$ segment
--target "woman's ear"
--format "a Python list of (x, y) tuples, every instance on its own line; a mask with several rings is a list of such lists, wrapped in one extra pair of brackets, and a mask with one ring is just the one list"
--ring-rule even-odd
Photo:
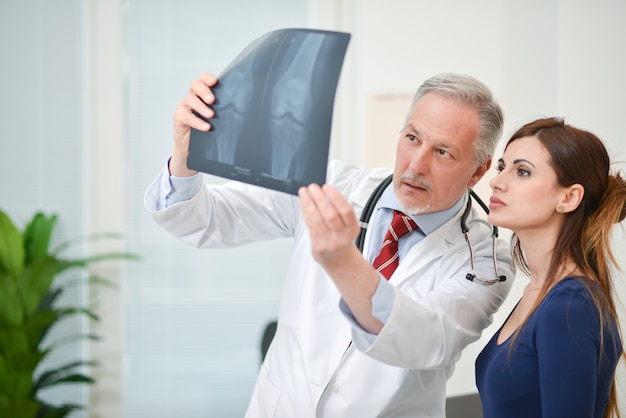
[(574, 184), (574, 185), (567, 187), (561, 199), (558, 203), (557, 208), (557, 212), (562, 213), (568, 213), (573, 211), (577, 209), (581, 202), (584, 196), (584, 187), (579, 184)]

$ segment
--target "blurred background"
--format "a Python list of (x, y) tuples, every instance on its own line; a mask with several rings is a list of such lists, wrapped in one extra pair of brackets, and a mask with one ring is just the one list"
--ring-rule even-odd
[[(619, 169), (626, 154), (623, 123), (626, 88), (626, 3), (622, 0), (439, 0), (67, 0), (0, 0), (0, 208), (10, 215), (21, 229), (36, 211), (59, 214), (56, 242), (102, 231), (122, 232), (125, 239), (111, 243), (85, 243), (74, 251), (83, 255), (105, 250), (130, 251), (142, 257), (140, 262), (100, 264), (97, 273), (113, 280), (116, 286), (80, 289), (67, 294), (63, 303), (82, 303), (93, 307), (101, 316), (101, 321), (73, 320), (54, 329), (55, 335), (90, 332), (101, 336), (101, 342), (68, 344), (46, 360), (52, 363), (83, 355), (101, 363), (90, 371), (97, 382), (87, 388), (68, 385), (45, 393), (50, 402), (71, 401), (89, 406), (72, 417), (242, 417), (261, 361), (260, 345), (264, 328), (277, 314), (283, 276), (292, 246), (289, 240), (257, 244), (234, 250), (195, 250), (180, 243), (158, 228), (143, 207), (143, 193), (164, 165), (170, 153), (173, 111), (193, 80), (203, 71), (219, 74), (248, 43), (274, 28), (303, 27), (344, 31), (352, 34), (336, 97), (331, 142), (331, 158), (369, 166), (392, 166), (395, 146), (412, 94), (424, 79), (447, 70), (474, 75), (490, 87), (505, 109), (504, 141), (519, 125), (541, 116), (563, 116), (571, 124), (592, 131), (604, 140)], [(477, 354), (515, 304), (527, 279), (519, 276), (507, 302), (481, 340), (467, 348), (447, 388), (450, 396), (475, 393), (473, 363)], [(625, 238), (622, 230), (614, 237), (617, 259), (626, 261)], [(623, 365), (619, 371), (619, 402), (626, 404), (626, 379)], [(624, 274), (617, 272), (617, 293), (625, 299)], [(486, 199), (491, 171), (476, 189)], [(206, 175), (206, 182), (223, 181)]]

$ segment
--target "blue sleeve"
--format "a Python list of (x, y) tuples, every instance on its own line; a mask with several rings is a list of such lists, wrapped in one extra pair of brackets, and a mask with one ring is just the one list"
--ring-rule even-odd
[(187, 178), (181, 178), (170, 176), (170, 181), (171, 191), (165, 198), (166, 203), (165, 207), (168, 207), (174, 204), (189, 200), (198, 193), (198, 192), (203, 185), (203, 180), (201, 172)]
[(549, 303), (544, 304), (537, 327), (536, 338), (542, 409), (543, 418), (569, 417), (594, 417), (595, 399), (598, 371), (599, 339), (599, 325), (598, 314), (589, 294), (584, 289), (573, 292), (556, 292), (550, 296)]
[(148, 188), (145, 193), (144, 200), (146, 208), (151, 211), (161, 211), (175, 204), (189, 200), (201, 189), (204, 183), (203, 177), (201, 173), (197, 173), (192, 176), (184, 178), (178, 178), (170, 175), (169, 170), (169, 158), (160, 173)]
[[(395, 287), (386, 280), (383, 276), (379, 274), (379, 284), (372, 298), (372, 315), (384, 324), (386, 323), (391, 313), (395, 299)], [(365, 331), (356, 320), (352, 314), (351, 310), (342, 298), (340, 301), (340, 309), (344, 315), (352, 325), (352, 336), (354, 344), (361, 350), (365, 350), (375, 342), (377, 335), (371, 334)]]

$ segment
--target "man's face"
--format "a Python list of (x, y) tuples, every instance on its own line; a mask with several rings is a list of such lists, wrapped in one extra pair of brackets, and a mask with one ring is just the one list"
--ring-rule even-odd
[(434, 93), (427, 93), (416, 104), (398, 141), (396, 160), (393, 179), (395, 192), (402, 209), (410, 214), (427, 213), (448, 209), (457, 201), (468, 188), (475, 185), (490, 166), (491, 159), (476, 167), (474, 163), (474, 145), (479, 125), (479, 118), (476, 110), (454, 99)]

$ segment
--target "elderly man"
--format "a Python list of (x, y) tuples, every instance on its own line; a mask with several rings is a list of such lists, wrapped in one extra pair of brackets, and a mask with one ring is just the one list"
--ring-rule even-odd
[[(294, 237), (294, 253), (285, 279), (277, 331), (262, 366), (246, 415), (250, 417), (445, 417), (445, 385), (463, 348), (480, 337), (509, 291), (514, 273), (507, 245), (498, 250), (496, 272), (491, 231), (480, 222), (471, 222), (478, 217), (469, 204), (468, 189), (476, 184), (490, 167), (492, 155), (502, 130), (503, 114), (487, 88), (475, 78), (457, 74), (443, 74), (430, 78), (419, 87), (398, 141), (395, 169), (364, 169), (333, 162), (328, 167), (327, 184), (302, 187), (297, 196), (232, 181), (220, 186), (204, 186), (202, 176), (186, 166), (191, 128), (207, 132), (211, 118), (212, 89), (218, 81), (213, 75), (205, 74), (191, 84), (191, 88), (174, 113), (174, 150), (165, 168), (146, 193), (146, 207), (161, 226), (189, 245), (206, 248), (231, 247), (273, 238)], [(356, 246), (354, 241), (362, 230), (357, 219), (366, 210), (372, 214)], [(461, 226), (468, 225), (473, 259)]]

